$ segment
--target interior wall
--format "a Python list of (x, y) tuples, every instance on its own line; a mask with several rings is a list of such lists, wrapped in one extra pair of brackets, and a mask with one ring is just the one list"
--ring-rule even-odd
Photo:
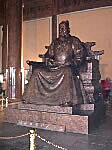
[(28, 65), (26, 64), (26, 60), (37, 61), (42, 61), (40, 57), (37, 55), (42, 54), (44, 54), (46, 51), (45, 46), (49, 45), (50, 43), (50, 18), (45, 18), (47, 19), (33, 20), (35, 21), (24, 22), (23, 25), (23, 58), (24, 68), (27, 69), (28, 69)]
[(103, 8), (101, 9), (95, 9), (90, 11), (86, 11), (74, 13), (69, 14), (61, 15), (57, 18), (59, 19), (58, 21), (59, 23), (64, 20), (69, 20), (71, 32), (71, 35), (74, 35), (80, 38), (81, 41), (86, 42), (96, 41), (96, 46), (92, 47), (93, 50), (104, 50), (104, 55), (101, 56), (100, 63), (100, 67), (102, 78), (103, 79), (107, 77), (110, 77), (112, 80), (112, 68), (111, 70), (112, 62), (112, 51), (111, 53), (112, 47), (112, 12), (112, 8)]

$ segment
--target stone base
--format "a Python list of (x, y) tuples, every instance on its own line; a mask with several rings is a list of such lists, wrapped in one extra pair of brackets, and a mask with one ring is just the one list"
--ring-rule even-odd
[(4, 121), (6, 122), (15, 123), (19, 125), (30, 127), (43, 129), (55, 131), (66, 132), (80, 133), (85, 134), (89, 134), (97, 122), (99, 122), (102, 118), (103, 120), (105, 110), (104, 107), (103, 103), (98, 105), (90, 104), (85, 104), (78, 106), (78, 105), (75, 107), (67, 107), (53, 106), (41, 105), (25, 104), (19, 103), (21, 104), (15, 104), (10, 106), (6, 109), (4, 111)]

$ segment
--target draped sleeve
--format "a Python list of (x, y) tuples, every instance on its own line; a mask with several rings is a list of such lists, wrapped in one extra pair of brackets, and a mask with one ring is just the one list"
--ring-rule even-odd
[(77, 65), (80, 65), (82, 62), (84, 58), (85, 60), (85, 51), (82, 43), (79, 38), (75, 37), (73, 37), (72, 40), (72, 45), (73, 55), (75, 59), (76, 60), (74, 60), (76, 64), (77, 62)]

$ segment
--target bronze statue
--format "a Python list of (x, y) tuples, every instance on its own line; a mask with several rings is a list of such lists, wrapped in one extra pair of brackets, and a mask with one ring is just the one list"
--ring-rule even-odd
[(84, 47), (82, 42), (81, 42), (79, 38), (70, 35), (69, 21), (62, 21), (59, 25), (59, 37), (51, 43), (51, 45), (47, 47), (47, 52), (41, 57), (44, 57), (44, 65), (41, 67), (37, 67), (34, 71), (29, 82), (27, 87), (24, 92), (23, 99), (25, 103), (42, 104), (52, 105), (73, 106), (71, 105), (86, 103), (86, 100), (82, 85), (80, 80), (80, 76), (79, 71), (80, 73), (80, 67), (84, 62), (86, 58), (87, 52)]

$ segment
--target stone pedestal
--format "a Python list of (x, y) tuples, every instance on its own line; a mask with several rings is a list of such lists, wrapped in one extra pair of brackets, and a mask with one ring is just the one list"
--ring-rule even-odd
[(105, 111), (103, 103), (97, 104), (87, 104), (81, 105), (74, 107), (67, 107), (53, 106), (41, 105), (25, 104), (19, 103), (21, 104), (15, 104), (10, 106), (5, 110), (4, 111), (4, 121), (6, 122), (15, 123), (19, 125), (48, 130), (63, 132), (71, 132), (76, 133), (89, 134), (91, 131), (96, 125), (96, 123), (99, 124), (100, 120), (102, 120), (104, 117), (104, 113)]

